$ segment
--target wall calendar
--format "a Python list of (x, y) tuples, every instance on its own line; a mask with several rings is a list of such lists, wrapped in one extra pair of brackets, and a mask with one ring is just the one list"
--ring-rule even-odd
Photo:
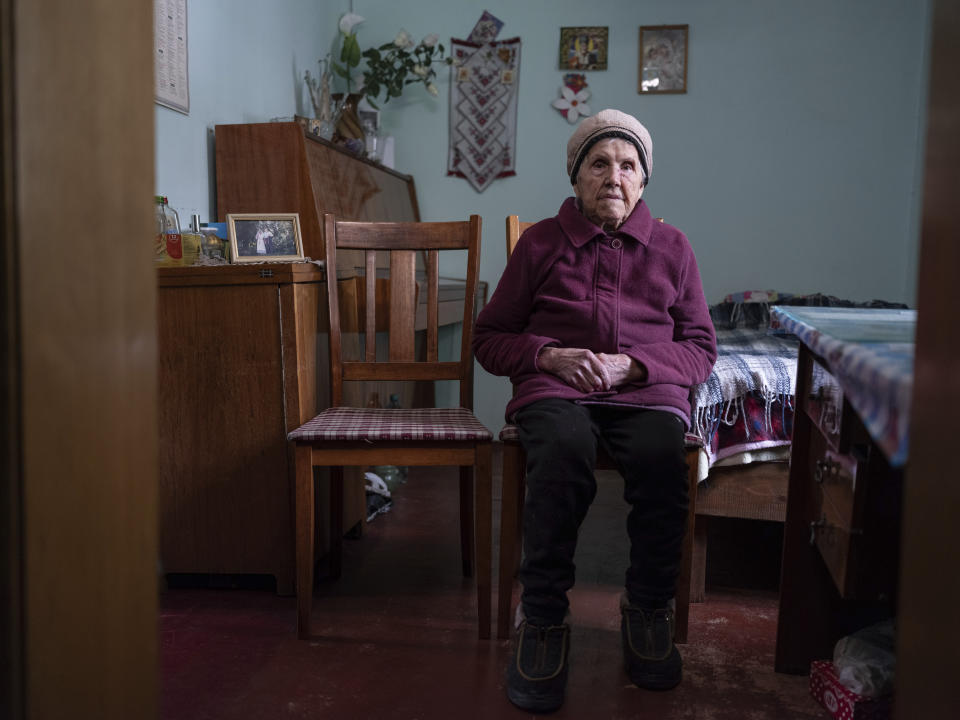
[(187, 40), (187, 0), (154, 0), (155, 92), (155, 102), (185, 114), (189, 114), (189, 86)]

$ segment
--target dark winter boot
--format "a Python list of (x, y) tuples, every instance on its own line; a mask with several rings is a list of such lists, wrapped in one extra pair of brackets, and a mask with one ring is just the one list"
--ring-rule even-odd
[(525, 619), (518, 628), (515, 652), (507, 669), (506, 677), (508, 698), (516, 707), (533, 712), (548, 712), (558, 709), (564, 701), (568, 667), (569, 639), (570, 625), (539, 625)]
[(682, 669), (682, 659), (673, 642), (674, 628), (674, 611), (670, 608), (646, 609), (630, 605), (625, 598), (621, 603), (621, 632), (626, 673), (634, 684), (641, 688), (655, 690), (673, 689), (681, 681)]

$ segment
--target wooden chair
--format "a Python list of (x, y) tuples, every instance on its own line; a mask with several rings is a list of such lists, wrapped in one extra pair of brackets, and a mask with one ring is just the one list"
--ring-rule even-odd
[[(299, 637), (310, 636), (314, 559), (314, 467), (330, 467), (331, 563), (333, 576), (338, 575), (342, 542), (343, 467), (377, 465), (432, 466), (459, 466), (461, 545), (464, 576), (476, 575), (479, 637), (489, 639), (491, 616), (491, 511), (492, 433), (473, 416), (473, 360), (471, 348), (482, 224), (478, 215), (465, 222), (399, 223), (343, 222), (326, 213), (323, 217), (330, 337), (331, 406), (287, 436), (295, 443), (296, 491), (296, 570)], [(344, 407), (344, 382), (373, 380), (410, 381), (459, 380), (459, 408), (393, 409)], [(459, 359), (443, 363), (438, 359), (439, 252), (467, 250), (467, 266)], [(365, 338), (363, 361), (344, 362), (338, 283), (336, 279), (337, 251), (350, 248), (364, 257), (365, 308), (360, 319)], [(426, 333), (425, 360), (415, 359), (415, 332), (425, 319)], [(388, 333), (389, 350), (387, 359), (377, 357), (377, 331)], [(378, 278), (377, 251), (389, 254), (389, 278)], [(415, 258), (425, 254), (425, 277), (418, 277)], [(380, 318), (377, 312), (389, 298), (389, 304)]]
[[(508, 638), (513, 617), (512, 603), (513, 583), (520, 561), (522, 529), (522, 513), (525, 495), (525, 457), (516, 426), (506, 425), (500, 431), (499, 438), (503, 445), (502, 490), (498, 598), (497, 638)], [(688, 445), (687, 454), (690, 505), (689, 505), (687, 528), (683, 543), (681, 569), (676, 592), (675, 627), (675, 642), (685, 643), (687, 639), (696, 498), (698, 478), (697, 465), (699, 458), (699, 447)], [(516, 214), (506, 217), (506, 240), (508, 258), (515, 247), (520, 236), (532, 223), (520, 222)], [(617, 470), (613, 461), (601, 450), (598, 455), (597, 469)]]

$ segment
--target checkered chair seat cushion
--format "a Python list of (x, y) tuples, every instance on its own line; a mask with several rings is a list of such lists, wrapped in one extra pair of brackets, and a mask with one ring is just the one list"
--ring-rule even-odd
[(461, 408), (391, 409), (338, 407), (325, 410), (299, 428), (288, 434), (288, 440), (300, 442), (331, 441), (399, 441), (442, 440), (455, 441), (492, 440), (492, 434), (469, 410)]
[(499, 431), (499, 439), (504, 442), (519, 442), (519, 432), (517, 426), (512, 424), (507, 424)]

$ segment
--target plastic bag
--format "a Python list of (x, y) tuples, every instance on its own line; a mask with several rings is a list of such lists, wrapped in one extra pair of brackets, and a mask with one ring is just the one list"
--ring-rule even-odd
[(892, 692), (896, 661), (895, 648), (895, 624), (893, 619), (889, 619), (860, 630), (839, 640), (835, 645), (833, 662), (838, 679), (849, 690), (867, 697), (879, 697)]

